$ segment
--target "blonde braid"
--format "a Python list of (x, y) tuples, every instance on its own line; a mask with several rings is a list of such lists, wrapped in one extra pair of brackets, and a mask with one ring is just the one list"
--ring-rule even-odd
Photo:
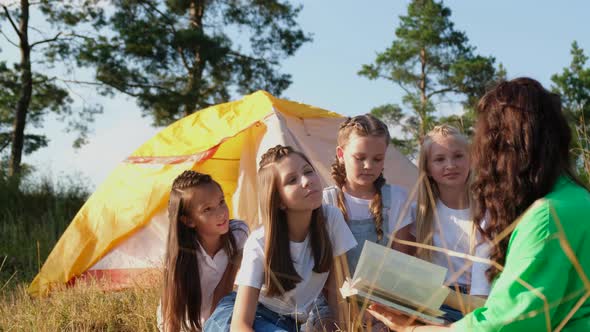
[(375, 218), (375, 226), (378, 240), (380, 241), (383, 237), (383, 219), (382, 206), (383, 206), (381, 189), (386, 182), (382, 172), (376, 180), (375, 179), (374, 185), (376, 192), (370, 204), (369, 209), (371, 213)]
[(341, 163), (337, 157), (331, 167), (331, 175), (336, 184), (339, 189), (337, 192), (337, 204), (343, 215), (345, 220), (348, 221), (348, 215), (346, 207), (345, 200), (343, 192), (343, 187), (346, 182), (346, 171), (343, 163)]

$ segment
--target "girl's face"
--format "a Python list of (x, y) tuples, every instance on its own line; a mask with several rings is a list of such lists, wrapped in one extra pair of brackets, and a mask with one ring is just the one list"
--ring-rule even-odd
[(212, 236), (221, 235), (227, 233), (229, 229), (229, 211), (224, 198), (222, 190), (214, 183), (209, 183), (200, 185), (191, 189), (191, 196), (185, 209), (189, 213), (181, 219), (187, 226), (196, 228), (200, 236)]
[(278, 175), (277, 187), (281, 201), (280, 208), (286, 211), (296, 211), (313, 210), (321, 206), (322, 202), (322, 189), (319, 177), (311, 165), (300, 156), (296, 154), (290, 154), (276, 164)]
[(428, 153), (427, 171), (429, 176), (437, 183), (439, 187), (451, 187), (456, 188), (465, 186), (469, 172), (470, 161), (466, 143), (452, 136), (434, 138)]
[(372, 186), (375, 181), (383, 171), (385, 158), (387, 147), (387, 143), (385, 137), (375, 136), (362, 136), (352, 133), (346, 145), (337, 147), (337, 156), (340, 162), (343, 162), (346, 170), (346, 179), (347, 183), (363, 187)]

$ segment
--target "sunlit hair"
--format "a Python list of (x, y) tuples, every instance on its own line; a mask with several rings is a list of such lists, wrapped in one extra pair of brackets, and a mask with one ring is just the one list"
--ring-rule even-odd
[[(337, 142), (338, 146), (345, 148), (349, 141), (352, 134), (359, 136), (366, 137), (370, 136), (377, 137), (382, 137), (388, 146), (390, 139), (390, 135), (386, 124), (370, 114), (365, 114), (346, 119), (340, 126), (338, 133)], [(374, 182), (375, 194), (370, 204), (369, 209), (375, 220), (375, 224), (378, 240), (383, 239), (383, 232), (382, 199), (381, 188), (386, 182), (382, 172)], [(348, 220), (348, 215), (345, 203), (344, 195), (342, 190), (346, 183), (346, 171), (344, 163), (336, 157), (331, 168), (331, 175), (336, 184), (339, 188), (337, 199), (338, 206), (347, 222)]]
[[(162, 305), (165, 331), (175, 331), (184, 330), (188, 331), (201, 330), (200, 318), (201, 296), (202, 292), (200, 282), (197, 255), (199, 235), (196, 229), (185, 225), (181, 220), (182, 216), (189, 216), (191, 207), (189, 203), (195, 187), (207, 185), (215, 185), (221, 190), (221, 186), (208, 175), (188, 170), (178, 176), (173, 182), (168, 205), (169, 229), (165, 260), (164, 279)], [(229, 258), (229, 263), (226, 270), (231, 269), (238, 252), (232, 232), (230, 231), (220, 237), (224, 248)], [(221, 295), (231, 292), (233, 284), (231, 273), (225, 273), (216, 290), (222, 288)], [(213, 300), (212, 306), (216, 305), (219, 298)]]
[[(485, 236), (492, 239), (503, 231), (523, 213), (534, 201), (543, 197), (551, 191), (560, 175), (566, 175), (573, 181), (581, 185), (572, 171), (569, 149), (571, 141), (571, 132), (562, 110), (559, 96), (546, 90), (539, 82), (529, 78), (518, 78), (513, 80), (502, 82), (482, 97), (477, 108), (478, 116), (473, 145), (472, 162), (476, 174), (473, 186), (475, 201), (474, 218), (477, 224), (486, 216)], [(501, 265), (505, 264), (510, 233), (495, 246), (491, 250), (491, 259)], [(492, 280), (501, 272), (493, 265), (488, 271), (488, 279)]]
[[(424, 136), (421, 146), (418, 163), (420, 184), (419, 182), (416, 215), (416, 242), (428, 245), (433, 245), (434, 226), (435, 214), (437, 200), (440, 196), (440, 192), (437, 184), (432, 177), (428, 175), (429, 154), (433, 143), (448, 138), (453, 138), (464, 145), (466, 155), (469, 155), (469, 143), (467, 137), (460, 132), (457, 128), (444, 124), (436, 126)], [(419, 247), (415, 255), (425, 260), (431, 260), (432, 256), (432, 251)], [(471, 207), (470, 178), (470, 174), (466, 179), (465, 189), (468, 200), (466, 206)], [(472, 236), (471, 243), (472, 249), (475, 244), (474, 236)]]
[[(277, 145), (266, 152), (262, 155), (258, 172), (258, 197), (261, 220), (265, 228), (265, 282), (268, 296), (280, 295), (296, 287), (296, 284), (302, 280), (296, 271), (291, 258), (286, 213), (280, 208), (281, 202), (278, 189), (281, 184), (276, 166), (280, 161), (289, 156), (298, 156), (302, 158), (313, 168), (313, 166), (306, 156), (288, 146)], [(333, 259), (331, 242), (326, 227), (326, 221), (321, 206), (312, 212), (312, 218), (309, 231), (314, 262), (313, 271), (317, 273), (329, 272)]]

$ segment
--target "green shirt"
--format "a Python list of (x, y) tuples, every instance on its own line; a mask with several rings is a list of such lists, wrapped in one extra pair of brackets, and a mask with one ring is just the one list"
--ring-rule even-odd
[[(586, 296), (590, 295), (590, 205), (590, 193), (567, 178), (562, 176), (548, 195), (534, 203), (525, 213), (511, 235), (504, 270), (495, 281), (484, 307), (478, 308), (453, 325), (455, 331), (554, 331), (573, 312), (562, 331), (590, 331), (590, 301)], [(572, 264), (566, 253), (569, 249), (579, 264)], [(518, 279), (528, 284), (530, 288), (523, 286)]]

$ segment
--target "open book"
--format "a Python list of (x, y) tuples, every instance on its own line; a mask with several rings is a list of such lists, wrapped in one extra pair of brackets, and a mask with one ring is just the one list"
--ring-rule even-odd
[(385, 306), (429, 324), (443, 325), (445, 322), (441, 317), (445, 313), (439, 309), (443, 302), (449, 294), (450, 289), (443, 285), (447, 270), (445, 268), (369, 241), (365, 241), (357, 267), (352, 278), (345, 281), (340, 290), (344, 298), (353, 297), (361, 300), (365, 299)]

